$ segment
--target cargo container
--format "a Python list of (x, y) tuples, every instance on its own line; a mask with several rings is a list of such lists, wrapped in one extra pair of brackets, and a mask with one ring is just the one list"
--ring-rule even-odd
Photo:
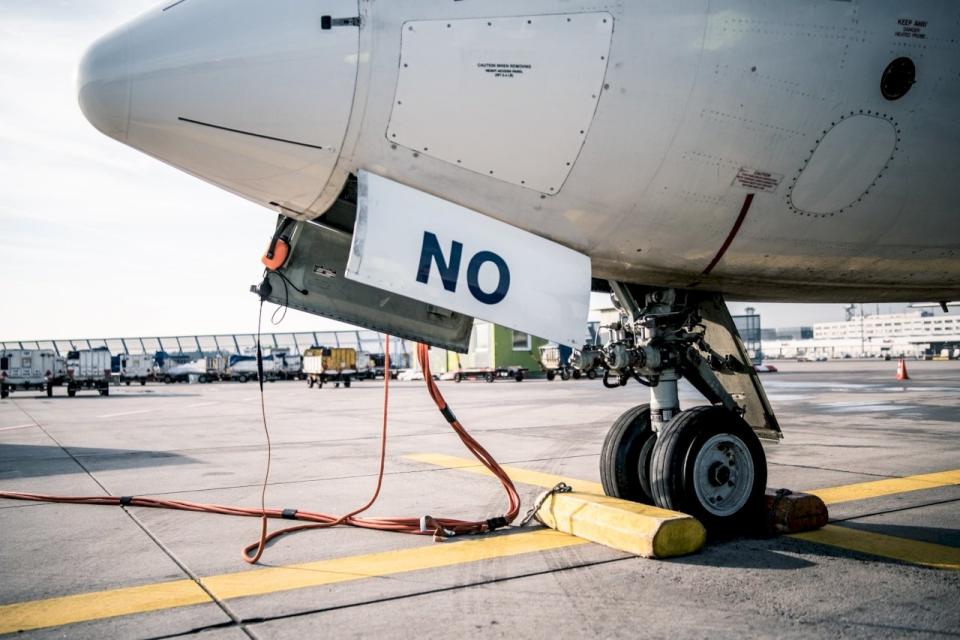
[(313, 347), (304, 351), (303, 362), (303, 369), (310, 389), (316, 384), (321, 389), (326, 382), (333, 382), (338, 388), (342, 382), (345, 387), (350, 387), (353, 379), (356, 375), (357, 353), (355, 349), (347, 348)]
[(52, 396), (52, 387), (62, 384), (65, 374), (65, 367), (63, 359), (57, 356), (53, 350), (2, 350), (0, 354), (0, 398), (7, 398), (11, 392), (18, 390), (45, 389), (48, 396)]
[(109, 396), (109, 383), (111, 376), (111, 355), (108, 349), (103, 349), (69, 351), (66, 358), (66, 383), (68, 396), (74, 397), (79, 389), (96, 389), (101, 396)]

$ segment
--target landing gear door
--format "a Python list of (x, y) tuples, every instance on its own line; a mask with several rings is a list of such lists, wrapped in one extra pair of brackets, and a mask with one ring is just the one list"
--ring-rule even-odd
[(706, 331), (704, 337), (706, 343), (717, 353), (735, 358), (739, 364), (740, 372), (717, 372), (717, 378), (726, 391), (733, 397), (744, 411), (743, 418), (752, 427), (759, 437), (772, 440), (779, 440), (782, 436), (780, 427), (755, 369), (722, 297), (714, 295), (702, 300), (699, 308)]
[(296, 222), (290, 235), (290, 255), (278, 271), (268, 271), (265, 280), (255, 291), (270, 302), (396, 336), (463, 353), (468, 350), (473, 321), (471, 317), (346, 279), (344, 275), (351, 244), (351, 234), (335, 228), (310, 222)]

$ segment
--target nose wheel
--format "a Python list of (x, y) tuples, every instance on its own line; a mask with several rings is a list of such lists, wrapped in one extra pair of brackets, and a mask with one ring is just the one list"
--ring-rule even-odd
[(650, 471), (653, 498), (657, 506), (694, 515), (714, 535), (740, 533), (754, 529), (760, 520), (766, 484), (767, 469), (764, 451), (756, 434), (739, 415), (722, 407), (702, 406), (682, 412), (663, 426), (653, 449)]
[(650, 482), (650, 463), (656, 438), (651, 426), (650, 404), (643, 404), (627, 410), (616, 420), (606, 436), (600, 456), (600, 472), (603, 489), (607, 495), (646, 504), (654, 504)]
[(611, 496), (690, 514), (698, 518), (711, 534), (720, 536), (752, 530), (759, 522), (766, 483), (766, 463), (764, 451), (755, 433), (737, 414), (721, 407), (703, 406), (684, 411), (662, 426), (659, 435), (652, 430), (649, 404), (630, 408), (616, 420), (607, 435), (600, 455), (600, 475), (605, 494)]

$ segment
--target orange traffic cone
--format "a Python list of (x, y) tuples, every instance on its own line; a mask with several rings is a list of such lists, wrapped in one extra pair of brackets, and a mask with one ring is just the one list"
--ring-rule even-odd
[(898, 362), (897, 372), (896, 379), (899, 381), (905, 380), (909, 380), (910, 378), (907, 372), (905, 361), (905, 359), (901, 357)]

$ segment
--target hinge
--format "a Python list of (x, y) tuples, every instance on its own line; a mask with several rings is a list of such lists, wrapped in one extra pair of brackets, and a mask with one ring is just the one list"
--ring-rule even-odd
[(361, 20), (360, 16), (348, 18), (333, 18), (329, 15), (325, 15), (321, 17), (321, 30), (328, 30), (333, 27), (346, 26), (358, 27), (361, 26)]

